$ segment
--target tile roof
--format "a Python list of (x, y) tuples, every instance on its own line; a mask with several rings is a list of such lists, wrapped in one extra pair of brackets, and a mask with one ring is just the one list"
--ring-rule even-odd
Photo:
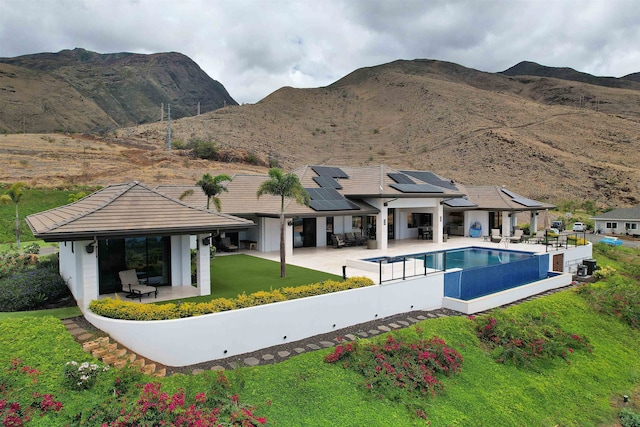
[(191, 206), (136, 182), (109, 186), (71, 204), (28, 216), (26, 220), (35, 237), (50, 241), (61, 240), (74, 240), (86, 238), (103, 237), (182, 234), (187, 233), (204, 233), (218, 229), (237, 229), (250, 227), (255, 225), (252, 221)]
[(466, 193), (468, 200), (476, 204), (478, 210), (517, 210), (521, 211), (536, 210), (552, 209), (556, 206), (550, 204), (536, 201), (529, 199), (507, 190), (499, 186), (466, 186), (461, 190)]

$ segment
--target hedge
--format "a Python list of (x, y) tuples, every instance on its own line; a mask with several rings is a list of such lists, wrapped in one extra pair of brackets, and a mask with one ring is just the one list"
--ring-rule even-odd
[(335, 281), (329, 280), (319, 283), (294, 287), (286, 287), (271, 291), (260, 291), (247, 295), (243, 293), (233, 299), (219, 298), (203, 303), (192, 303), (188, 302), (159, 304), (142, 304), (110, 298), (91, 301), (89, 307), (92, 312), (103, 317), (126, 320), (163, 320), (183, 318), (255, 306), (318, 295), (374, 285), (373, 281), (365, 277), (354, 277), (341, 281)]

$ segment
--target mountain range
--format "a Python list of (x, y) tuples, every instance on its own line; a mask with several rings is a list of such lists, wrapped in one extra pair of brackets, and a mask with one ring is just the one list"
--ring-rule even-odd
[[(155, 121), (126, 127), (116, 126), (114, 131), (101, 136), (101, 153), (83, 153), (84, 162), (108, 158), (110, 149), (117, 147), (118, 168), (108, 168), (92, 176), (91, 171), (76, 174), (74, 179), (100, 185), (129, 178), (160, 182), (194, 182), (201, 170), (228, 172), (237, 167), (247, 169), (236, 161), (249, 157), (290, 170), (304, 164), (359, 165), (383, 164), (404, 169), (430, 170), (462, 184), (485, 185), (504, 185), (521, 194), (543, 201), (592, 200), (603, 206), (628, 206), (640, 203), (640, 85), (638, 72), (621, 78), (598, 77), (566, 68), (545, 67), (531, 62), (523, 62), (500, 73), (487, 73), (444, 61), (420, 59), (404, 60), (358, 69), (326, 87), (306, 89), (280, 88), (257, 103), (239, 106), (222, 98), (218, 109), (172, 121), (173, 140), (181, 146), (195, 140), (212, 142), (222, 151), (239, 153), (226, 158), (230, 163), (199, 163), (182, 150), (164, 151), (167, 134), (167, 122), (160, 122), (157, 110)], [(122, 150), (134, 148), (137, 156), (127, 168)], [(0, 67), (18, 67), (17, 63), (0, 59)], [(34, 166), (33, 171), (20, 176), (28, 179), (42, 168)], [(39, 144), (37, 149), (53, 149), (55, 143)], [(160, 54), (155, 61), (161, 64), (163, 55), (176, 56), (180, 54)], [(128, 81), (124, 73), (120, 71), (121, 85)]]

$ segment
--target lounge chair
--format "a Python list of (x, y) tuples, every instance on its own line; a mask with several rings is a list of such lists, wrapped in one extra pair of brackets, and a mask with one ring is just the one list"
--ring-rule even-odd
[(149, 296), (153, 293), (156, 299), (158, 292), (157, 287), (147, 285), (138, 279), (137, 273), (135, 269), (130, 269), (128, 270), (120, 271), (119, 275), (122, 286), (124, 292), (127, 292), (126, 298), (137, 298), (141, 301), (142, 296)]
[(513, 243), (517, 243), (522, 241), (523, 231), (524, 230), (518, 229), (514, 232), (513, 236), (509, 237), (510, 242)]
[(340, 234), (334, 234), (332, 235), (335, 247), (336, 248), (340, 248), (346, 246), (346, 243), (342, 235)]
[(502, 237), (500, 233), (500, 229), (491, 229), (491, 234), (490, 239), (491, 237), (491, 242), (499, 243), (502, 239)]
[(221, 249), (227, 252), (236, 251), (238, 250), (238, 246), (231, 243), (231, 242), (229, 237), (223, 237), (225, 238), (221, 238), (220, 245), (221, 245)]
[(357, 240), (353, 232), (346, 232), (344, 235), (345, 243), (349, 246), (353, 246), (358, 244)]
[(539, 244), (544, 242), (545, 240), (545, 231), (543, 230), (539, 230), (537, 231), (536, 231), (535, 235), (530, 238), (529, 241), (530, 242)]

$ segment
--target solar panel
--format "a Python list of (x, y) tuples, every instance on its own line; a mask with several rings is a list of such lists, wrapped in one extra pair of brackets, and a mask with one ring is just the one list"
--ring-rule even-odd
[(349, 210), (359, 210), (359, 207), (348, 200), (335, 189), (333, 188), (307, 188), (306, 190), (311, 198), (309, 206), (316, 211), (326, 211)]
[(458, 189), (453, 182), (449, 180), (445, 180), (435, 174), (431, 172), (425, 171), (400, 171), (403, 173), (418, 179), (426, 183), (433, 185), (451, 190), (458, 191)]
[(399, 191), (403, 193), (441, 193), (445, 192), (440, 188), (429, 184), (402, 184), (396, 183), (394, 184), (390, 184), (390, 187), (394, 188)]
[(514, 202), (522, 205), (528, 207), (538, 207), (543, 205), (540, 202), (530, 199), (521, 196), (504, 188), (503, 187), (502, 192), (510, 196)]
[(448, 199), (443, 201), (444, 204), (450, 207), (475, 207), (478, 205), (465, 198), (454, 198), (452, 199)]
[(339, 168), (335, 167), (317, 166), (310, 167), (320, 176), (326, 176), (332, 178), (350, 178), (347, 174)]
[(404, 184), (414, 184), (416, 183), (412, 180), (406, 175), (402, 173), (388, 173), (387, 175), (393, 180), (397, 183)]
[(318, 177), (313, 177), (313, 179), (320, 187), (327, 188), (331, 188), (340, 189), (344, 188), (333, 178), (328, 176), (316, 176)]

